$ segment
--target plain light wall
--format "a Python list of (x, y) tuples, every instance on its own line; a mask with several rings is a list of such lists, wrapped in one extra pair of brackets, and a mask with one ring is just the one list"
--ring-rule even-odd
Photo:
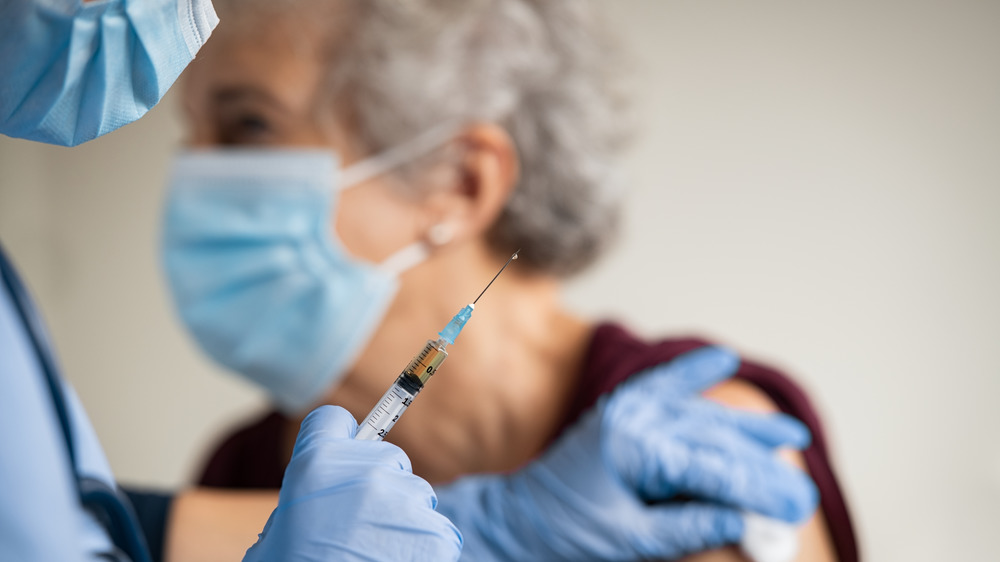
[[(623, 236), (609, 257), (568, 287), (567, 300), (593, 317), (619, 317), (647, 336), (692, 333), (711, 336), (796, 374), (821, 408), (869, 560), (928, 561), (995, 558), (992, 535), (1000, 521), (1000, 450), (993, 432), (1000, 427), (998, 355), (1000, 322), (1000, 3), (991, 0), (854, 2), (840, 3), (620, 0), (607, 4), (625, 48), (633, 54), (639, 135), (624, 161), (631, 178)], [(171, 486), (182, 484), (222, 426), (264, 405), (261, 394), (215, 368), (199, 355), (173, 318), (159, 269), (157, 249), (161, 187), (171, 151), (180, 140), (175, 91), (145, 119), (97, 141), (69, 150), (0, 138), (0, 236), (33, 288), (53, 332), (65, 373), (82, 397), (120, 480)]]

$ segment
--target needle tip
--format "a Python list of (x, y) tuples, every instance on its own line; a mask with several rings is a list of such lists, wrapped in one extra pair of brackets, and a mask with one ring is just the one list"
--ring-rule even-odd
[(486, 291), (505, 269), (510, 262), (517, 259), (520, 248), (508, 259), (508, 260), (501, 268), (490, 282), (473, 302), (472, 305), (476, 304)]

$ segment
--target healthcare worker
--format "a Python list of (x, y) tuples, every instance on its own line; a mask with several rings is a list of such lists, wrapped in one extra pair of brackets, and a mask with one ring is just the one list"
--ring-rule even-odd
[[(72, 388), (60, 378), (41, 320), (15, 270), (0, 249), (0, 478), (5, 488), (0, 506), (0, 561), (149, 560), (150, 556), (129, 502), (117, 486), (91, 425)], [(109, 0), (84, 4), (74, 0), (2, 0), (0, 14), (0, 133), (60, 145), (75, 145), (111, 131), (138, 118), (155, 105), (211, 33), (218, 20), (210, 3), (204, 0)], [(352, 440), (357, 424), (344, 409), (318, 408), (303, 422), (278, 503), (256, 544), (247, 553), (246, 560), (333, 559), (420, 560), (455, 560), (461, 552), (461, 536), (448, 520), (434, 511), (435, 500), (431, 486), (411, 473), (408, 459), (396, 446)]]
[[(757, 417), (721, 412), (696, 397), (699, 391), (734, 372), (738, 359), (724, 350), (708, 349), (685, 356), (618, 389), (554, 445), (550, 452), (513, 474), (459, 480), (447, 494), (463, 498), (448, 514), (461, 523), (474, 548), (468, 553), (477, 559), (604, 559), (630, 551), (638, 558), (674, 558), (709, 547), (739, 542), (746, 532), (743, 509), (791, 521), (801, 520), (816, 507), (816, 493), (806, 478), (791, 477), (769, 455), (755, 454), (781, 446), (803, 447), (809, 436), (799, 423), (779, 416)], [(1, 134), (62, 145), (77, 145), (138, 119), (157, 102), (218, 24), (208, 0), (106, 0), (82, 4), (75, 0), (3, 0), (0, 9), (0, 124)], [(0, 505), (0, 560), (148, 560), (150, 555), (131, 505), (118, 488), (92, 428), (73, 390), (60, 377), (41, 320), (13, 266), (0, 249), (0, 476), (7, 490)], [(390, 443), (353, 441), (357, 423), (341, 408), (326, 406), (315, 410), (303, 421), (275, 508), (245, 560), (324, 559), (351, 560), (453, 560), (459, 557), (463, 540), (453, 524), (434, 510), (436, 500), (431, 486), (411, 473), (408, 458)], [(644, 421), (676, 428), (669, 447), (648, 437)], [(720, 466), (704, 447), (755, 451)], [(650, 503), (681, 494), (703, 501), (655, 506)], [(706, 443), (698, 443), (696, 428), (714, 427)], [(209, 536), (217, 529), (207, 524), (200, 530)]]

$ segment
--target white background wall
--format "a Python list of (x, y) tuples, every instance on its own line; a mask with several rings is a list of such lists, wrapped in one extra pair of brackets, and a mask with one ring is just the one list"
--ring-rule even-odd
[[(625, 233), (613, 255), (569, 288), (568, 301), (593, 316), (614, 315), (650, 335), (689, 332), (712, 336), (796, 373), (825, 412), (836, 455), (870, 560), (993, 560), (995, 530), (1000, 523), (1000, 408), (1000, 360), (1000, 3), (990, 0), (846, 2), (614, 1), (612, 17), (635, 60), (641, 134), (626, 160), (632, 180)], [(56, 339), (64, 369), (87, 406), (117, 473), (125, 481), (181, 485), (219, 426), (263, 404), (259, 394), (216, 370), (198, 355), (172, 318), (158, 267), (156, 248), (161, 185), (170, 152), (181, 136), (172, 95), (145, 119), (108, 137), (71, 150), (0, 138), (0, 235), (34, 289)]]

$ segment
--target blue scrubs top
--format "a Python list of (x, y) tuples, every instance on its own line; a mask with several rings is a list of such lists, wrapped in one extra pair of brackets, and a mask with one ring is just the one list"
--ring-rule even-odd
[[(218, 22), (210, 0), (100, 0), (84, 4), (79, 0), (0, 0), (0, 134), (69, 146), (90, 140), (136, 119), (157, 102), (196, 53)], [(0, 481), (4, 490), (0, 498), (0, 561), (66, 561), (127, 558), (119, 547), (143, 561), (148, 557), (127, 500), (122, 499), (93, 429), (72, 388), (57, 376), (52, 358), (40, 359), (39, 348), (48, 348), (40, 323), (22, 288), (0, 283)]]
[[(0, 560), (90, 560), (115, 550), (107, 533), (93, 515), (81, 506), (74, 473), (53, 400), (37, 356), (6, 285), (0, 288), (0, 479), (5, 489), (0, 507)], [(112, 474), (89, 421), (69, 385), (64, 383), (63, 389), (75, 443), (77, 471), (109, 484), (114, 485)]]
[[(0, 134), (69, 146), (90, 140), (136, 119), (157, 102), (196, 53), (218, 22), (210, 0), (99, 0), (84, 4), (79, 0), (0, 0)], [(42, 360), (33, 339), (46, 339), (20, 286), (15, 295), (6, 283), (0, 283), (0, 486), (0, 561), (66, 561), (126, 558), (116, 544), (141, 560), (148, 558), (127, 500), (121, 498), (96, 435), (72, 388), (56, 375), (52, 358)]]

